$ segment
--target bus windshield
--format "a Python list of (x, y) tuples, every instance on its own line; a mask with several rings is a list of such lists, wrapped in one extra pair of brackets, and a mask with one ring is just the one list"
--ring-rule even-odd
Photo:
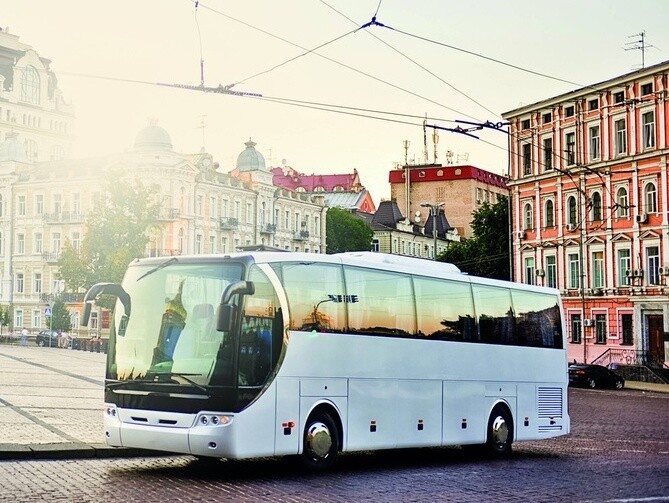
[[(210, 384), (217, 362), (230, 338), (228, 333), (216, 331), (216, 309), (220, 302), (222, 293), (229, 284), (242, 279), (242, 264), (214, 262), (184, 263), (171, 259), (158, 265), (140, 263), (129, 268), (122, 285), (130, 300), (132, 312), (129, 316), (122, 301), (117, 299), (112, 319), (109, 354), (107, 360), (107, 379), (122, 382), (126, 381), (179, 384), (200, 387)], [(230, 346), (229, 355), (235, 350)]]

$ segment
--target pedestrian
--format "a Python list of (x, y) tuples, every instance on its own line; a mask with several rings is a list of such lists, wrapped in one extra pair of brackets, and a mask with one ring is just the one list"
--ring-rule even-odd
[(27, 329), (24, 327), (21, 332), (21, 344), (22, 346), (26, 346), (28, 342), (28, 337), (29, 333)]

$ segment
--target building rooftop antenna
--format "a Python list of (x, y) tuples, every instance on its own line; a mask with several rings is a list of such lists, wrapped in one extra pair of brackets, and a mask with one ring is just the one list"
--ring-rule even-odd
[(624, 50), (628, 51), (631, 50), (641, 50), (641, 69), (645, 68), (645, 53), (647, 49), (655, 47), (654, 46), (646, 44), (645, 39), (645, 29), (639, 33), (627, 37), (629, 38), (638, 37), (638, 39), (632, 42), (628, 42)]

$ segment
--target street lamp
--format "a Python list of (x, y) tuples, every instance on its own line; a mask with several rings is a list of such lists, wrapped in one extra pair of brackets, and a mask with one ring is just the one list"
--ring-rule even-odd
[(437, 261), (437, 218), (440, 208), (444, 206), (444, 202), (435, 204), (421, 203), (421, 207), (429, 208), (432, 219), (433, 228), (432, 231), (434, 243), (433, 260)]

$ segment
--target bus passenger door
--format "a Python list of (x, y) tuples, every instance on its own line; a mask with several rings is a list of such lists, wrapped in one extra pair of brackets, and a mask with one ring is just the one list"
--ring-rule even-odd
[(277, 378), (276, 383), (277, 388), (276, 399), (275, 451), (275, 455), (284, 455), (297, 454), (299, 446), (300, 436), (300, 412), (299, 408), (300, 398), (300, 381), (296, 378)]

